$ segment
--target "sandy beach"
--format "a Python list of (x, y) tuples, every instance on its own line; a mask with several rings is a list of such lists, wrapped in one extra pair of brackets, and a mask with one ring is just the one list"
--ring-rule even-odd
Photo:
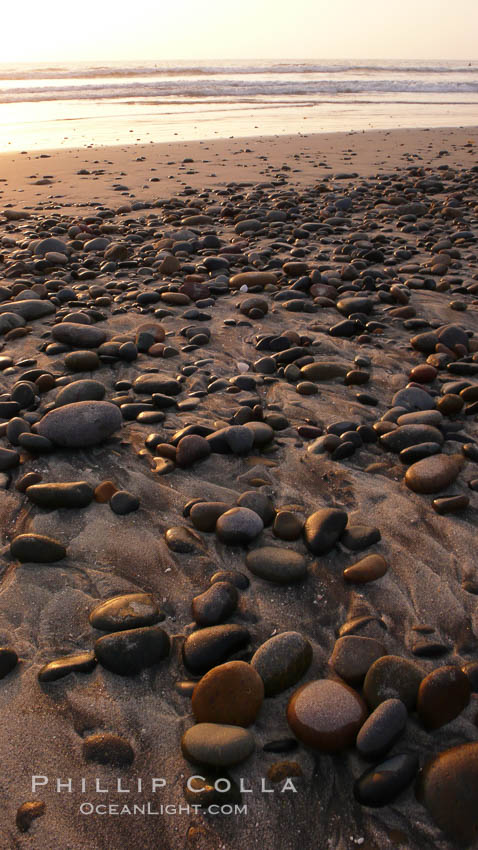
[(478, 142), (478, 127), (457, 128), (438, 130), (413, 129), (265, 137), (122, 146), (105, 146), (67, 150), (0, 153), (0, 203), (17, 205), (48, 204), (58, 207), (100, 203), (120, 205), (137, 201), (153, 202), (158, 198), (165, 198), (187, 187), (195, 188), (223, 186), (228, 183), (266, 182), (280, 176), (297, 186), (310, 185), (337, 173), (367, 176), (395, 171), (397, 167), (420, 165), (425, 167), (464, 166), (475, 161)]
[(477, 846), (478, 708), (476, 523), (478, 514), (478, 127), (279, 136), (0, 154), (0, 485), (2, 492), (0, 598), (0, 702), (4, 731), (0, 741), (4, 795), (0, 827), (0, 846), (22, 850), (122, 850), (133, 845), (144, 850), (384, 850), (443, 850)]

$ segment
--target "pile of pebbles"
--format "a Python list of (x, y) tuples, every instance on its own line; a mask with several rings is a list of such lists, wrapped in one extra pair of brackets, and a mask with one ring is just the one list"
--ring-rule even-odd
[[(456, 534), (475, 521), (478, 453), (478, 267), (476, 263), (478, 168), (452, 169), (444, 165), (433, 171), (415, 165), (389, 176), (330, 180), (297, 192), (283, 175), (274, 182), (200, 191), (187, 188), (176, 196), (117, 210), (100, 205), (68, 214), (54, 209), (4, 210), (1, 215), (0, 298), (0, 487), (15, 506), (16, 518), (5, 530), (7, 574), (51, 564), (66, 588), (79, 554), (73, 524), (103, 522), (106, 504), (133, 535), (149, 532), (150, 502), (160, 492), (167, 521), (158, 515), (156, 531), (178, 573), (167, 597), (140, 574), (111, 598), (98, 595), (89, 612), (90, 629), (76, 633), (77, 652), (31, 658), (42, 690), (61, 687), (59, 680), (99, 676), (114, 690), (115, 677), (142, 677), (151, 667), (168, 676), (188, 724), (171, 748), (173, 757), (204, 769), (207, 781), (202, 790), (183, 787), (186, 799), (204, 806), (226, 798), (214, 789), (215, 776), (230, 776), (229, 800), (241, 799), (233, 770), (248, 759), (274, 783), (306, 782), (306, 759), (338, 754), (352, 784), (354, 804), (362, 809), (409, 805), (413, 789), (431, 818), (425, 829), (466, 844), (476, 839), (478, 743), (471, 713), (478, 693), (477, 620), (472, 611), (465, 624), (466, 638), (441, 625), (438, 598), (436, 624), (423, 623), (418, 602), (415, 623), (393, 620), (386, 596), (412, 572), (396, 574), (405, 508), (418, 516), (425, 534)], [(126, 726), (120, 734), (106, 729), (83, 737), (83, 760), (129, 768), (138, 756)], [(6, 681), (25, 675), (26, 663), (13, 643), (0, 649), (0, 676)], [(380, 488), (397, 495), (397, 515), (381, 540)], [(33, 800), (18, 809), (17, 827), (25, 832), (49, 807)], [(478, 591), (476, 574), (460, 564), (456, 586), (472, 603)], [(53, 513), (66, 534), (39, 533), (37, 521), (54, 529)], [(410, 847), (419, 847), (420, 835), (408, 822)], [(288, 614), (288, 602), (299, 600), (305, 615)], [(361, 813), (356, 820), (373, 835), (372, 819)], [(194, 587), (194, 595), (184, 598), (184, 580)], [(366, 493), (367, 505), (357, 505), (356, 492)]]

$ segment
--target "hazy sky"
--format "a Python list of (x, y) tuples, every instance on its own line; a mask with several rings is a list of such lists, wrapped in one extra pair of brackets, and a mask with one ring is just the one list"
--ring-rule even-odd
[(2, 4), (1, 20), (2, 40), (0, 61), (11, 62), (97, 60), (267, 58), (367, 58), (478, 59), (478, 0), (135, 0), (18, 0)]

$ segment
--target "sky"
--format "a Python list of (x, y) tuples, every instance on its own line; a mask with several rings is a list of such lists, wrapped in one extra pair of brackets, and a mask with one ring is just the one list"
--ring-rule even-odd
[(2, 4), (1, 22), (2, 42), (0, 61), (12, 63), (128, 60), (281, 59), (361, 58), (380, 59), (478, 59), (478, 0), (124, 0), (81, 0), (77, 4), (60, 0), (18, 0)]

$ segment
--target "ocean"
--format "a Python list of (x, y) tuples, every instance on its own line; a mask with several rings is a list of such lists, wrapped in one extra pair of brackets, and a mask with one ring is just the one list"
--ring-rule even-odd
[(217, 62), (135, 62), (10, 65), (0, 63), (0, 151), (47, 149), (186, 140), (398, 128), (403, 127), (468, 126), (478, 125), (478, 61), (406, 61), (233, 60)]

